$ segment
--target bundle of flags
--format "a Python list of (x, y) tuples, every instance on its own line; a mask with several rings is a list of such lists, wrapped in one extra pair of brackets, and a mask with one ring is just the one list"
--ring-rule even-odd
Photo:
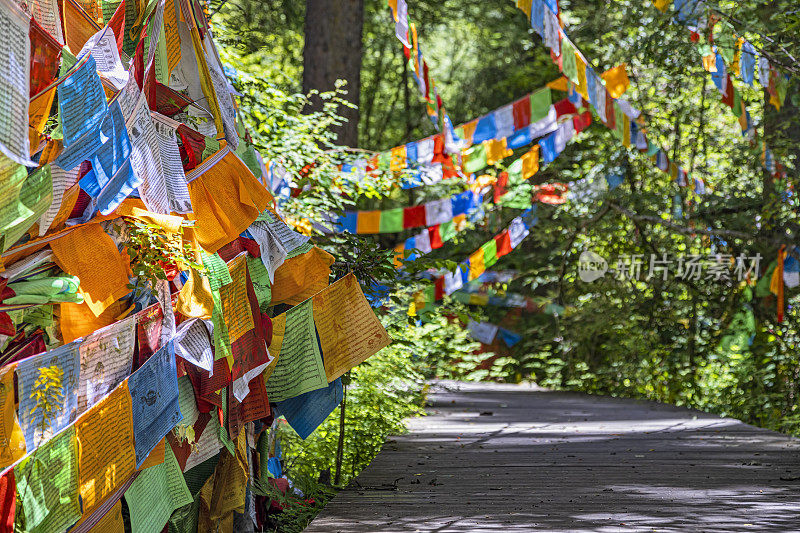
[(488, 322), (477, 322), (471, 319), (467, 325), (471, 337), (476, 340), (485, 345), (492, 344), (497, 336), (499, 335), (501, 339), (509, 348), (512, 347), (520, 341), (522, 337), (518, 334), (509, 330)]
[[(200, 2), (193, 0), (85, 0), (23, 2), (0, 1), (0, 114), (0, 496), (0, 531), (160, 531), (166, 527), (195, 531), (231, 531), (235, 513), (260, 530), (269, 500), (253, 493), (256, 479), (268, 484), (277, 455), (267, 433), (280, 414), (305, 439), (342, 400), (341, 376), (391, 342), (352, 273), (330, 284), (332, 256), (286, 225), (277, 212), (269, 186), (279, 179), (290, 181), (279, 166), (265, 163), (249, 142)], [(194, 521), (174, 510), (193, 508)]]

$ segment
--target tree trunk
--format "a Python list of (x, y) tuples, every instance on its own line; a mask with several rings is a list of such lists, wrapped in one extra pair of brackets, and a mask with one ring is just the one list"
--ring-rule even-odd
[[(303, 92), (317, 90), (322, 92), (334, 90), (336, 79), (346, 80), (346, 101), (359, 105), (360, 85), (360, 74), (362, 55), (362, 34), (364, 7), (364, 0), (306, 0), (304, 63)], [(339, 144), (356, 147), (358, 143), (358, 109), (344, 108), (339, 113), (348, 121), (336, 130)], [(322, 103), (316, 97), (312, 102), (312, 109), (320, 109)]]

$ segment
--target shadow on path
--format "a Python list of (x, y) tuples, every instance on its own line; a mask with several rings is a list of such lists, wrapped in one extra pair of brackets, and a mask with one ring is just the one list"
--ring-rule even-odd
[(528, 386), (449, 383), (437, 383), (430, 397), (429, 416), (410, 421), (408, 434), (390, 439), (373, 462), (350, 487), (340, 492), (305, 531), (310, 532), (515, 532), (524, 531), (581, 532), (723, 532), (769, 531), (800, 532), (800, 441), (727, 418), (659, 403), (548, 391)]

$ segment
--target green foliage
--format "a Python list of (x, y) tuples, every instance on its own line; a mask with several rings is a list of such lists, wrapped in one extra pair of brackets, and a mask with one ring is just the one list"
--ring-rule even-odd
[(433, 311), (424, 315), (419, 326), (408, 329), (404, 337), (395, 341), (399, 344), (405, 344), (409, 350), (419, 354), (416, 363), (417, 368), (428, 378), (451, 379), (473, 381), (478, 381), (488, 376), (489, 371), (477, 369), (484, 361), (492, 356), (491, 352), (478, 354), (472, 353), (480, 348), (480, 344), (469, 337), (468, 331), (461, 326), (471, 318), (464, 306), (455, 302), (448, 302), (447, 307), (440, 307)]
[(34, 401), (34, 406), (29, 414), (33, 415), (36, 411), (40, 411), (42, 415), (42, 419), (39, 428), (41, 432), (41, 438), (44, 439), (47, 431), (51, 428), (52, 422), (59, 411), (63, 408), (62, 403), (63, 395), (62, 386), (64, 371), (56, 365), (48, 367), (40, 367), (39, 374), (34, 383), (30, 396)]
[(125, 217), (125, 229), (118, 225), (114, 228), (117, 233), (126, 235), (125, 245), (130, 258), (131, 268), (137, 279), (135, 285), (129, 285), (130, 289), (154, 291), (158, 280), (166, 280), (165, 267), (171, 266), (184, 265), (198, 271), (205, 271), (202, 264), (194, 260), (195, 252), (190, 243), (182, 240), (182, 230), (177, 233), (170, 233), (159, 225), (147, 222), (131, 217)]
[(304, 484), (305, 491), (302, 495), (289, 491), (286, 495), (268, 482), (253, 478), (253, 492), (258, 495), (266, 496), (281, 507), (282, 512), (274, 516), (274, 531), (279, 531), (283, 533), (300, 533), (322, 509), (327, 501), (335, 495), (336, 489), (319, 483), (308, 483)]

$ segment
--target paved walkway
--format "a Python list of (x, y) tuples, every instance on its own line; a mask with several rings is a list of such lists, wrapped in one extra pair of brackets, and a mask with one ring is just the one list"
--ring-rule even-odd
[(391, 438), (377, 457), (350, 488), (341, 491), (305, 531), (310, 532), (510, 532), (533, 531), (572, 532), (678, 532), (800, 531), (800, 441), (730, 419), (662, 404), (549, 391), (523, 386), (451, 383), (438, 385), (430, 400), (429, 416), (411, 421), (409, 434)]

